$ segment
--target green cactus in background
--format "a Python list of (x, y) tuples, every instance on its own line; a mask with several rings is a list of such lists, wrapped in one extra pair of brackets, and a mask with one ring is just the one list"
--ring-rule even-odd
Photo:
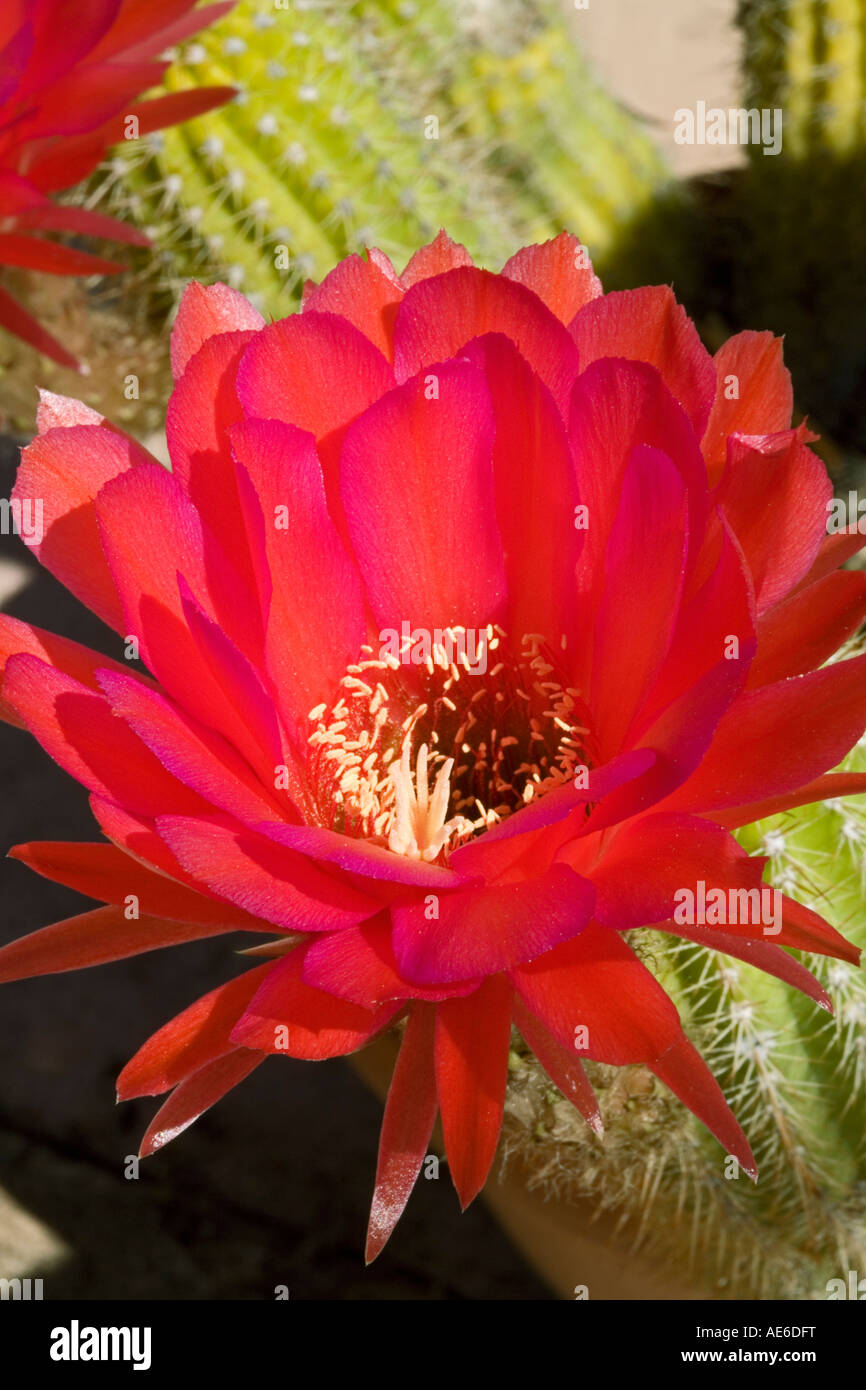
[(469, 26), (457, 0), (427, 0), (419, 6), (388, 0), (350, 2), (243, 0), (229, 16), (185, 50), (171, 70), (175, 86), (211, 81), (234, 83), (241, 91), (232, 106), (118, 152), (91, 192), (91, 203), (108, 201), (148, 227), (157, 243), (160, 279), (176, 288), (188, 277), (225, 278), (277, 316), (290, 311), (306, 277), (319, 278), (347, 253), (375, 244), (401, 264), (443, 225), (483, 263), (498, 266), (520, 245), (553, 236), (566, 225), (578, 228), (601, 268), (617, 237), (667, 179), (663, 164), (637, 123), (598, 86), (581, 60), (555, 5), (512, 1), (494, 30)]
[[(643, 1068), (618, 1069), (586, 1064), (598, 1091), (606, 1136), (599, 1142), (526, 1054), (514, 1059), (509, 1100), (508, 1145), (537, 1183), (554, 1192), (591, 1198), (599, 1209), (618, 1212), (637, 1245), (663, 1252), (711, 1297), (828, 1298), (828, 1280), (866, 1269), (866, 981), (862, 972), (843, 962), (810, 956), (804, 960), (830, 995), (836, 1011), (832, 1016), (795, 989), (737, 960), (657, 932), (638, 932), (630, 938), (676, 1002), (685, 1027), (716, 1075), (751, 1142), (761, 1174), (753, 1186), (691, 1114)], [(866, 950), (866, 806), (862, 798), (846, 798), (792, 811), (747, 828), (739, 838), (748, 851), (770, 856), (766, 880), (819, 912)], [(843, 765), (849, 770), (866, 771), (866, 738)]]
[(743, 100), (746, 106), (784, 111), (782, 153), (766, 158), (759, 145), (751, 147), (749, 165), (737, 200), (738, 242), (749, 254), (734, 254), (734, 284), (740, 320), (786, 333), (786, 356), (799, 387), (801, 407), (812, 414), (823, 431), (866, 452), (866, 223), (863, 214), (866, 185), (866, 10), (859, 0), (740, 0), (739, 14), (744, 56)]

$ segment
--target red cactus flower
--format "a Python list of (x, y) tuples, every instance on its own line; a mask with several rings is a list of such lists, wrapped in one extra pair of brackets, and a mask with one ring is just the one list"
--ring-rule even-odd
[(559, 1088), (597, 1129), (600, 1115), (580, 1059), (647, 1064), (754, 1174), (752, 1154), (714, 1079), (684, 1034), (675, 1008), (624, 934), (650, 924), (745, 959), (830, 1005), (819, 984), (783, 946), (857, 961), (858, 952), (814, 912), (785, 897), (779, 924), (674, 920), (682, 888), (748, 895), (761, 883), (765, 860), (745, 855), (730, 831), (783, 808), (866, 788), (866, 778), (831, 772), (866, 726), (866, 656), (824, 665), (866, 613), (866, 576), (837, 569), (863, 538), (825, 533), (830, 484), (804, 428), (790, 429), (791, 389), (778, 342), (764, 332), (735, 336), (712, 359), (666, 287), (604, 295), (572, 236), (524, 250), (492, 275), (442, 234), (398, 275), (383, 254), (348, 258), (306, 296), (303, 312), (268, 326), (236, 291), (189, 285), (171, 340), (176, 386), (167, 412), (171, 473), (84, 405), (48, 395), (16, 480), (17, 499), (45, 499), (40, 560), (127, 641), (135, 637), (148, 675), (9, 618), (2, 621), (4, 711), (89, 790), (106, 843), (29, 843), (12, 852), (34, 870), (109, 904), (36, 933), (0, 951), (0, 980), (71, 969), (230, 930), (266, 934), (253, 968), (199, 1000), (148, 1040), (119, 1077), (121, 1098), (171, 1092), (144, 1137), (144, 1155), (173, 1138), (272, 1052), (315, 1060), (353, 1052), (384, 1029), (406, 1023), (384, 1119), (367, 1253), (379, 1252), (410, 1195), (439, 1108), (451, 1173), (464, 1206), (486, 1181), (500, 1130), (513, 1023)]
[[(235, 0), (195, 9), (195, 0), (79, 0), (73, 17), (67, 0), (6, 0), (0, 19), (0, 264), (64, 275), (106, 274), (124, 269), (122, 265), (32, 234), (47, 231), (64, 231), (147, 245), (146, 237), (121, 221), (79, 207), (55, 204), (48, 196), (82, 181), (94, 170), (110, 147), (128, 135), (127, 119), (135, 115), (139, 136), (185, 120), (229, 99), (235, 89), (224, 87), (205, 88), (139, 101), (139, 94), (159, 84), (169, 64), (155, 59), (170, 46), (183, 40), (229, 11)], [(0, 325), (63, 365), (77, 367), (75, 359), (0, 286)]]

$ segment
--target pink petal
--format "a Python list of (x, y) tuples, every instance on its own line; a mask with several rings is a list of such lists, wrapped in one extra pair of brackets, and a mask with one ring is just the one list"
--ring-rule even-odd
[[(826, 533), (827, 505), (832, 496), (832, 487), (823, 462), (803, 443), (802, 429), (764, 437), (739, 437), (729, 440), (727, 465), (716, 495), (718, 503), (730, 523), (745, 554), (753, 578), (759, 612), (763, 612), (785, 597), (811, 568)], [(768, 527), (767, 516), (773, 517), (773, 524)]]
[(249, 913), (291, 931), (327, 931), (351, 925), (375, 914), (379, 904), (304, 858), (244, 828), (235, 827), (221, 819), (160, 816), (155, 823), (158, 831), (184, 868), (193, 878), (206, 884), (216, 895), (243, 908)]
[(171, 367), (175, 381), (181, 377), (189, 360), (210, 337), (220, 334), (233, 332), (256, 331), (264, 327), (264, 319), (245, 297), (236, 290), (222, 283), (205, 286), (195, 281), (190, 281), (183, 293), (171, 335)]
[(271, 968), (245, 1013), (232, 1032), (232, 1038), (237, 1044), (308, 1060), (320, 1060), (357, 1051), (375, 1034), (383, 1029), (396, 1012), (396, 1006), (390, 1002), (374, 1010), (368, 1010), (307, 986), (300, 977), (304, 947), (300, 947)]
[[(381, 627), (399, 629), (403, 620), (430, 630), (456, 625), (485, 629), (501, 610), (505, 589), (501, 542), (496, 521), (492, 459), (494, 424), (490, 398), (480, 372), (466, 362), (443, 364), (390, 392), (351, 427), (346, 436), (341, 457), (341, 491), (349, 533), (374, 615)], [(437, 398), (428, 398), (427, 383), (432, 374), (437, 384)], [(410, 505), (400, 501), (411, 478)]]
[(510, 279), (520, 282), (535, 293), (564, 325), (570, 325), (579, 310), (602, 294), (601, 283), (593, 271), (586, 251), (575, 236), (563, 231), (557, 237), (542, 244), (521, 248), (503, 267), (502, 274)]
[(793, 392), (790, 374), (783, 364), (783, 340), (768, 332), (745, 331), (728, 339), (716, 353), (714, 359), (717, 382), (715, 399), (702, 444), (711, 484), (715, 484), (723, 472), (727, 456), (727, 437), (736, 433), (751, 435), (770, 434), (789, 429), (793, 410)]
[(371, 259), (365, 260), (356, 254), (344, 258), (306, 298), (303, 305), (303, 311), (338, 315), (352, 324), (376, 347), (389, 362), (393, 361), (393, 330), (396, 308), (403, 296), (400, 286)]
[(481, 888), (466, 889), (438, 897), (438, 916), (429, 920), (425, 900), (393, 909), (395, 955), (401, 973), (422, 984), (438, 984), (489, 975), (533, 959), (581, 932), (592, 914), (594, 895), (592, 885), (561, 864), (555, 864), (542, 876)]
[(704, 434), (716, 391), (716, 374), (712, 360), (700, 340), (692, 322), (667, 285), (611, 293), (593, 300), (582, 309), (571, 325), (571, 332), (579, 351), (582, 372), (600, 358), (625, 358), (649, 363), (657, 369), (669, 390), (690, 419), (699, 441)]
[(94, 502), (103, 485), (137, 466), (153, 466), (147, 453), (124, 435), (100, 425), (78, 425), (42, 433), (23, 450), (12, 498), (42, 500), (44, 537), (41, 543), (32, 547), (40, 562), (84, 603), (121, 634), (125, 631), (122, 611), (114, 581), (101, 546)]
[(517, 282), (473, 267), (462, 267), (412, 285), (397, 312), (395, 332), (395, 368), (398, 381), (404, 382), (429, 366), (459, 355), (468, 341), (488, 333), (502, 333), (509, 338), (552, 393), (562, 414), (566, 415), (571, 388), (578, 369), (578, 356), (567, 331), (534, 293)]

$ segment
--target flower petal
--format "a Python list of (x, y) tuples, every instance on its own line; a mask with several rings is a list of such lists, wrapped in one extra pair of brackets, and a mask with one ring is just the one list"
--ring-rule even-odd
[(263, 964), (210, 991), (168, 1022), (147, 1040), (123, 1069), (117, 1081), (117, 1098), (122, 1101), (149, 1095), (157, 1095), (171, 1089), (217, 1058), (235, 1050), (235, 1046), (230, 1040), (231, 1031), (257, 991), (271, 967)]
[(716, 374), (712, 360), (701, 342), (693, 323), (667, 286), (655, 286), (610, 293), (589, 302), (571, 323), (572, 336), (578, 348), (582, 373), (599, 358), (622, 358), (649, 363), (658, 370), (667, 387), (691, 421), (699, 441), (704, 434), (716, 392)]
[(139, 1152), (139, 1157), (147, 1157), (178, 1136), (214, 1104), (250, 1074), (264, 1059), (260, 1053), (237, 1048), (231, 1052), (214, 1060), (182, 1082), (162, 1106), (145, 1132)]
[(434, 1066), (434, 1009), (416, 1004), (410, 1013), (386, 1100), (381, 1132), (375, 1186), (368, 1227), (365, 1256), (368, 1266), (381, 1253), (406, 1205), (426, 1154), (437, 1110), (437, 1097)]
[(501, 273), (508, 278), (521, 283), (534, 292), (564, 325), (569, 326), (579, 310), (602, 294), (601, 283), (593, 271), (586, 251), (575, 236), (563, 231), (556, 237), (544, 243), (523, 248), (510, 258)]
[[(384, 628), (398, 629), (404, 620), (429, 630), (451, 626), (485, 628), (501, 610), (505, 589), (501, 541), (496, 521), (492, 458), (494, 423), (490, 399), (482, 374), (466, 362), (444, 364), (390, 392), (348, 430), (341, 455), (341, 492), (351, 539), (375, 619)], [(412, 479), (411, 508), (401, 504), (407, 475)], [(437, 383), (433, 397), (427, 387), (431, 378)]]
[(435, 1051), (436, 1083), (449, 1168), (464, 1211), (485, 1184), (494, 1157), (502, 1124), (510, 1042), (513, 990), (506, 978), (494, 976), (486, 980), (474, 994), (439, 1004), (436, 1010)]
[(387, 1003), (374, 1010), (365, 1009), (304, 984), (301, 973), (304, 949), (302, 945), (270, 969), (258, 991), (231, 1035), (237, 1044), (308, 1060), (321, 1060), (357, 1051), (386, 1026), (397, 1010), (395, 1003)]
[(182, 296), (171, 335), (171, 367), (175, 381), (181, 377), (189, 360), (210, 337), (223, 333), (249, 331), (257, 331), (264, 327), (264, 319), (242, 294), (225, 284), (219, 283), (208, 286), (189, 280)]

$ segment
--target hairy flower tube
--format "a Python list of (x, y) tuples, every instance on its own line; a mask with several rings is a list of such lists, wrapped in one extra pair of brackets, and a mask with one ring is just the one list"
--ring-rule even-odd
[[(143, 670), (9, 618), (0, 619), (3, 711), (88, 789), (102, 842), (23, 844), (12, 853), (37, 871), (107, 904), (0, 950), (0, 980), (72, 969), (198, 938), (253, 932), (252, 967), (197, 1001), (144, 1044), (118, 1080), (121, 1098), (169, 1093), (143, 1139), (144, 1155), (173, 1138), (272, 1053), (316, 1060), (354, 1052), (388, 1028), (400, 1032), (400, 1049), (385, 1109), (367, 1255), (381, 1250), (407, 1201), (440, 1113), (450, 1171), (464, 1207), (486, 1182), (500, 1131), (513, 1026), (560, 1089), (597, 1130), (600, 1114), (581, 1060), (646, 1064), (755, 1176), (750, 1146), (631, 933), (651, 925), (757, 965), (830, 1008), (824, 989), (786, 947), (856, 961), (859, 953), (814, 911), (783, 895), (778, 913), (755, 916), (766, 860), (742, 850), (732, 831), (788, 807), (866, 790), (864, 775), (831, 772), (866, 727), (866, 656), (831, 661), (866, 613), (866, 576), (839, 568), (863, 543), (855, 527), (827, 534), (831, 485), (804, 426), (791, 429), (791, 383), (770, 333), (741, 333), (711, 357), (668, 288), (605, 294), (574, 236), (523, 249), (494, 275), (442, 233), (399, 274), (379, 251), (343, 260), (288, 318), (268, 325), (238, 292), (189, 285), (171, 339), (176, 384), (167, 412), (171, 472), (85, 405), (44, 395), (37, 438), (24, 450), (14, 497), (45, 500), (40, 560), (142, 658)], [(698, 912), (678, 910), (690, 891)]]

